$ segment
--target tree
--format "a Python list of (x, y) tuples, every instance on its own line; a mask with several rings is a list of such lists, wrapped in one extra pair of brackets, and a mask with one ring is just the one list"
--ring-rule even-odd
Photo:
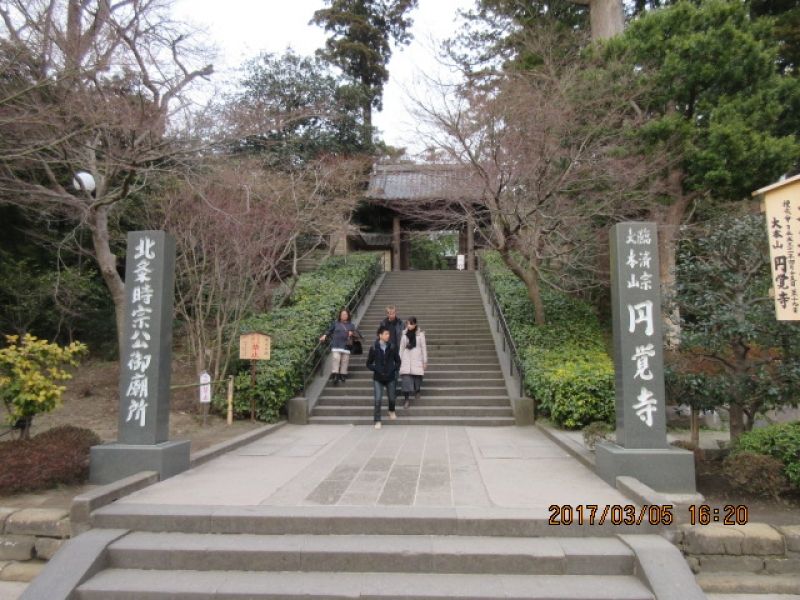
[[(190, 31), (168, 18), (169, 0), (144, 0), (113, 2), (106, 0), (15, 0), (0, 4), (3, 37), (0, 52), (0, 202), (14, 204), (42, 216), (54, 216), (87, 226), (91, 233), (93, 256), (114, 303), (118, 340), (121, 349), (124, 313), (124, 285), (112, 247), (119, 210), (141, 192), (155, 172), (173, 168), (196, 147), (167, 135), (174, 111), (179, 109), (183, 92), (195, 81), (212, 73)], [(74, 173), (84, 170), (92, 175), (97, 187), (72, 189)]]
[(0, 349), (0, 399), (4, 404), (8, 414), (9, 424), (15, 424), (21, 420), (23, 424), (20, 434), (20, 439), (28, 439), (33, 417), (37, 414), (53, 410), (57, 405), (65, 388), (58, 386), (56, 382), (71, 379), (71, 375), (62, 367), (66, 365), (77, 365), (77, 359), (88, 350), (86, 346), (75, 341), (65, 348), (38, 338), (29, 334), (22, 337), (10, 335), (6, 337), (6, 347)]
[(279, 166), (283, 168), (296, 168), (326, 155), (348, 155), (371, 150), (362, 140), (361, 106), (364, 100), (358, 89), (346, 84), (332, 74), (325, 63), (319, 58), (303, 57), (288, 49), (282, 56), (266, 53), (246, 62), (240, 85), (241, 91), (227, 101), (228, 120), (239, 125), (232, 130), (241, 136), (234, 144), (234, 152), (259, 154), (269, 166)]
[(453, 101), (447, 88), (440, 103), (420, 107), (436, 129), (430, 144), (440, 147), (466, 173), (463, 186), (451, 190), (445, 203), (434, 206), (404, 206), (397, 209), (423, 221), (477, 228), (484, 244), (498, 251), (508, 268), (525, 283), (535, 310), (536, 324), (544, 324), (546, 317), (541, 295), (541, 286), (575, 290), (597, 285), (598, 226), (606, 225), (650, 199), (657, 190), (649, 189), (648, 182), (663, 164), (656, 162), (657, 152), (643, 159), (629, 143), (631, 129), (641, 122), (642, 115), (633, 108), (637, 97), (645, 92), (624, 65), (599, 65), (579, 50), (584, 44), (579, 34), (544, 26), (528, 42), (526, 52), (540, 56), (540, 65), (534, 69), (508, 71), (489, 92), (481, 86), (465, 85)]
[[(517, 69), (536, 66), (540, 59), (529, 51), (529, 40), (532, 34), (537, 31), (545, 24), (549, 27), (562, 28), (571, 31), (587, 31), (589, 22), (587, 5), (579, 4), (571, 0), (477, 0), (475, 9), (462, 13), (465, 23), (464, 30), (444, 43), (445, 53), (467, 77), (473, 80), (491, 80), (501, 75), (509, 66)], [(585, 43), (585, 38), (577, 38), (581, 43)]]
[(800, 386), (800, 340), (797, 324), (776, 321), (773, 300), (768, 296), (771, 282), (769, 251), (763, 216), (757, 215), (734, 216), (718, 219), (696, 227), (691, 237), (682, 243), (678, 263), (676, 300), (681, 310), (681, 352), (688, 364), (711, 363), (700, 376), (700, 388), (707, 388), (699, 396), (721, 399), (729, 405), (732, 440), (751, 427), (758, 413), (788, 404), (796, 405)]
[(163, 192), (160, 213), (152, 217), (157, 225), (174, 235), (176, 240), (176, 311), (181, 319), (198, 374), (207, 369), (216, 381), (228, 371), (243, 318), (257, 310), (264, 311), (270, 307), (274, 285), (289, 260), (295, 275), (298, 256), (298, 238), (304, 237), (311, 248), (317, 247), (337, 230), (338, 223), (349, 214), (356, 202), (363, 165), (357, 161), (322, 161), (288, 172), (282, 169), (262, 169), (256, 159), (236, 160), (225, 158), (204, 165), (204, 169), (168, 186)]
[(407, 13), (417, 6), (417, 0), (325, 0), (328, 7), (315, 12), (311, 22), (322, 27), (331, 34), (326, 43), (325, 48), (317, 51), (322, 58), (341, 69), (362, 96), (361, 106), (364, 130), (362, 143), (369, 147), (372, 142), (372, 109), (381, 110), (383, 87), (389, 76), (387, 66), (392, 54), (392, 44), (400, 45), (409, 43), (411, 38), (409, 31), (412, 22)]
[[(641, 140), (661, 145), (668, 139), (677, 150), (680, 160), (663, 176), (667, 193), (661, 202), (652, 206), (649, 217), (659, 224), (661, 279), (663, 290), (674, 291), (676, 254), (680, 228), (695, 205), (714, 201), (736, 201), (790, 169), (800, 154), (795, 133), (785, 131), (784, 123), (791, 118), (790, 109), (800, 100), (800, 88), (796, 79), (781, 77), (778, 68), (778, 52), (768, 20), (752, 20), (745, 4), (736, 0), (708, 0), (700, 3), (681, 1), (667, 8), (647, 12), (631, 22), (624, 34), (610, 41), (608, 57), (626, 55), (637, 75), (649, 82), (650, 94), (636, 101), (649, 122), (641, 130)], [(678, 332), (668, 324), (667, 337), (674, 344)]]

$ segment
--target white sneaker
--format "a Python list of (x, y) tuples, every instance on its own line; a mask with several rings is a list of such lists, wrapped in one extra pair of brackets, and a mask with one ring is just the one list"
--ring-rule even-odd
[(392, 411), (391, 410), (388, 414), (390, 419), (393, 420), (397, 418), (396, 412)]
[(380, 421), (374, 423), (374, 429), (378, 430), (381, 429), (382, 425)]

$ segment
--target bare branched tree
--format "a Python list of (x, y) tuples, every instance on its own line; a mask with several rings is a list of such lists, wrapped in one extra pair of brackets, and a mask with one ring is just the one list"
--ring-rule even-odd
[[(127, 200), (134, 198), (159, 170), (173, 170), (193, 148), (168, 133), (172, 115), (182, 107), (184, 92), (197, 80), (212, 74), (205, 51), (195, 43), (194, 33), (169, 18), (170, 0), (8, 0), (0, 4), (0, 201), (23, 207), (40, 216), (66, 218), (91, 230), (94, 257), (115, 305), (118, 336), (121, 342), (124, 304), (124, 285), (112, 247), (114, 217)], [(91, 191), (78, 179), (78, 189), (73, 188), (74, 175), (81, 170), (91, 174), (97, 186)]]
[(527, 42), (526, 52), (537, 61), (532, 68), (509, 70), (493, 87), (465, 84), (456, 95), (446, 88), (438, 101), (417, 103), (421, 113), (433, 127), (429, 142), (466, 170), (461, 186), (454, 186), (447, 201), (423, 207), (406, 206), (400, 209), (412, 218), (477, 227), (485, 244), (499, 252), (507, 266), (525, 283), (535, 308), (536, 323), (546, 322), (541, 292), (543, 286), (572, 290), (598, 285), (599, 254), (605, 254), (604, 244), (597, 243), (601, 227), (623, 217), (646, 213), (650, 200), (658, 193), (668, 155), (639, 155), (631, 145), (629, 131), (644, 119), (635, 102), (643, 91), (632, 71), (606, 64), (600, 68), (580, 50), (584, 45), (577, 39), (565, 40), (562, 33), (543, 30)]
[(227, 372), (243, 318), (254, 311), (267, 309), (280, 268), (292, 259), (295, 273), (299, 236), (313, 239), (305, 247), (317, 247), (331, 235), (337, 233), (339, 224), (354, 208), (364, 167), (358, 161), (332, 160), (316, 163), (294, 173), (276, 169), (264, 170), (256, 159), (233, 160), (224, 157), (178, 182), (164, 193), (158, 225), (176, 237), (176, 310), (184, 325), (190, 352), (194, 356), (197, 373), (207, 370), (217, 379)]

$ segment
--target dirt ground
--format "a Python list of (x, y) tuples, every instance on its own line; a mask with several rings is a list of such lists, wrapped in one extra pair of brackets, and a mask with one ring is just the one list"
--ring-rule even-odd
[[(118, 382), (119, 364), (115, 362), (90, 360), (75, 369), (73, 379), (67, 382), (61, 405), (52, 412), (36, 416), (33, 421), (32, 436), (59, 425), (68, 424), (91, 429), (104, 441), (117, 440), (118, 399)], [(234, 421), (231, 427), (227, 425), (224, 416), (210, 414), (204, 427), (197, 387), (174, 389), (171, 400), (170, 427), (170, 439), (190, 439), (192, 453), (265, 425), (247, 421)], [(0, 506), (51, 507), (68, 507), (72, 497), (91, 486), (66, 486), (43, 492), (0, 497)], [(176, 358), (173, 362), (172, 386), (191, 383), (195, 380), (194, 368), (189, 362)], [(7, 422), (5, 408), (0, 404), (0, 432), (5, 431)], [(3, 440), (10, 439), (4, 435)]]

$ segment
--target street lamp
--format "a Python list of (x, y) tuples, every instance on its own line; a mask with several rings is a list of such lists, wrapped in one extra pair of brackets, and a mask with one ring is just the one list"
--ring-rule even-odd
[(85, 191), (91, 194), (96, 188), (96, 183), (94, 177), (89, 173), (84, 171), (80, 171), (75, 174), (72, 184), (77, 191)]

